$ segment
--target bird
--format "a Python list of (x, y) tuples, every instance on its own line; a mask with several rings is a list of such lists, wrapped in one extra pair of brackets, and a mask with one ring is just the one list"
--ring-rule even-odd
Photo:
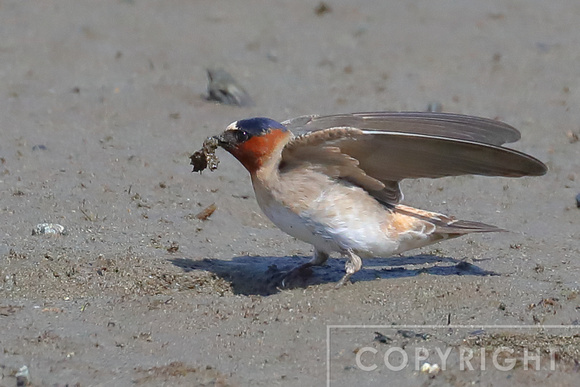
[(223, 133), (213, 137), (218, 144), (237, 159), (249, 173), (258, 205), (266, 216), (285, 233), (313, 246), (312, 259), (290, 271), (281, 283), (284, 288), (286, 280), (310, 267), (323, 265), (333, 253), (346, 258), (345, 273), (336, 286), (345, 285), (362, 266), (362, 258), (388, 257), (445, 240), (469, 234), (506, 231), (498, 227), (475, 221), (459, 220), (452, 216), (404, 205), (400, 184), (401, 180), (466, 175), (515, 177), (544, 175), (547, 171), (546, 165), (530, 155), (502, 146), (520, 139), (520, 132), (508, 124), (495, 120), (460, 114), (432, 112), (369, 112), (320, 116), (316, 115), (303, 116), (281, 122), (265, 117), (257, 117), (239, 120), (230, 124)]

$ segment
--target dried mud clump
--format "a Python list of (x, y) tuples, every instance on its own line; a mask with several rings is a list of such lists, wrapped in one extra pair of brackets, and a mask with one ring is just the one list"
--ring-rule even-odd
[(208, 137), (204, 142), (201, 149), (193, 153), (190, 157), (191, 161), (191, 165), (193, 165), (193, 172), (201, 172), (207, 168), (209, 168), (211, 171), (216, 170), (219, 164), (219, 160), (215, 154), (215, 152), (218, 146), (218, 139), (215, 137)]

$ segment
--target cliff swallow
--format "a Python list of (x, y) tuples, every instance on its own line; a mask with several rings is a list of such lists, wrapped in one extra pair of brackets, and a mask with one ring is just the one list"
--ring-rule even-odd
[(315, 247), (312, 260), (290, 272), (325, 263), (331, 253), (337, 253), (348, 258), (345, 267), (346, 273), (336, 286), (343, 284), (362, 267), (361, 257), (387, 257), (444, 240), (475, 232), (496, 232), (505, 230), (483, 223), (461, 220), (439, 213), (422, 210), (401, 204), (403, 195), (399, 187), (400, 180), (412, 178), (434, 178), (472, 174), (476, 175), (514, 177), (544, 175), (548, 169), (542, 162), (526, 154), (501, 146), (520, 139), (519, 130), (499, 121), (464, 115), (424, 112), (374, 112), (321, 116), (304, 116), (280, 123), (268, 118), (257, 117), (233, 122), (221, 135), (211, 138), (239, 160), (249, 172), (258, 204), (267, 217), (284, 232)]

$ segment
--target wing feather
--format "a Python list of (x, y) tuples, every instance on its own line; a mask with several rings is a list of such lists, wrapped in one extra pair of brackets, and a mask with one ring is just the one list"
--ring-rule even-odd
[(341, 178), (361, 187), (369, 191), (379, 191), (385, 188), (385, 184), (378, 180), (366, 174), (366, 172), (359, 167), (359, 161), (345, 153), (339, 147), (330, 145), (331, 142), (349, 138), (353, 136), (362, 135), (362, 132), (356, 129), (348, 128), (335, 128), (322, 131), (313, 132), (293, 139), (285, 146), (282, 152), (282, 160), (280, 168), (283, 171), (305, 163), (309, 163), (314, 168), (333, 178)]
[(472, 174), (490, 176), (518, 177), (525, 176), (537, 176), (545, 174), (546, 169), (545, 165), (536, 159), (521, 152), (499, 146), (463, 140), (435, 137), (425, 135), (382, 132), (365, 132), (355, 139), (343, 139), (334, 141), (333, 145), (337, 146), (345, 153), (359, 161), (359, 167), (369, 175), (380, 180), (391, 180), (398, 181), (408, 178), (434, 178)]
[(521, 152), (500, 146), (505, 143), (517, 141), (521, 134), (514, 128), (501, 122), (482, 118), (446, 113), (401, 113), (377, 112), (347, 114), (328, 116), (303, 116), (284, 122), (287, 127), (298, 135), (287, 144), (282, 153), (282, 163), (287, 167), (306, 162), (317, 165), (333, 177), (342, 177), (364, 188), (379, 200), (388, 203), (396, 203), (402, 199), (398, 182), (407, 178), (434, 178), (470, 174), (513, 177), (543, 175), (547, 170), (545, 165), (538, 160)]
[(419, 134), (478, 142), (496, 145), (518, 141), (520, 137), (519, 131), (511, 126), (500, 121), (465, 115), (446, 113), (418, 112), (370, 112), (366, 113), (355, 113), (324, 116), (302, 116), (284, 122), (283, 124), (297, 135), (303, 134), (313, 131), (337, 127), (351, 127), (361, 129), (392, 132)]

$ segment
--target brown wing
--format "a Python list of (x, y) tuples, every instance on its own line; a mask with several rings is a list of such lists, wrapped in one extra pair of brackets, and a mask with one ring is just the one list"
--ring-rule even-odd
[(494, 120), (471, 116), (448, 113), (416, 112), (370, 112), (366, 113), (354, 113), (324, 116), (301, 116), (282, 123), (297, 135), (305, 134), (309, 132), (337, 127), (349, 127), (368, 130), (386, 131), (392, 133), (400, 133), (419, 134), (454, 139), (458, 139), (495, 145), (513, 142), (520, 140), (520, 134), (518, 130), (504, 123)]
[(282, 152), (282, 158), (280, 166), (281, 170), (288, 169), (307, 163), (312, 167), (334, 178), (342, 178), (369, 191), (380, 191), (385, 188), (385, 184), (378, 180), (366, 174), (359, 166), (359, 161), (345, 153), (337, 146), (330, 145), (331, 141), (343, 139), (362, 134), (359, 130), (351, 128), (333, 128), (333, 129), (314, 132), (293, 139), (286, 145)]
[[(516, 129), (501, 122), (475, 117), (442, 113), (357, 113), (353, 114), (321, 117), (301, 117), (284, 123), (299, 135), (287, 145), (282, 154), (283, 161), (293, 159), (293, 162), (309, 162), (313, 156), (328, 147), (339, 149), (340, 153), (357, 161), (358, 172), (383, 183), (385, 188), (379, 190), (363, 187), (380, 200), (396, 204), (402, 197), (397, 183), (404, 178), (432, 178), (470, 174), (515, 177), (530, 175), (543, 175), (546, 171), (545, 165), (536, 159), (523, 153), (499, 146), (504, 143), (516, 141), (521, 136)], [(301, 146), (308, 146), (308, 151), (300, 151)], [(300, 157), (293, 156), (299, 151)]]

